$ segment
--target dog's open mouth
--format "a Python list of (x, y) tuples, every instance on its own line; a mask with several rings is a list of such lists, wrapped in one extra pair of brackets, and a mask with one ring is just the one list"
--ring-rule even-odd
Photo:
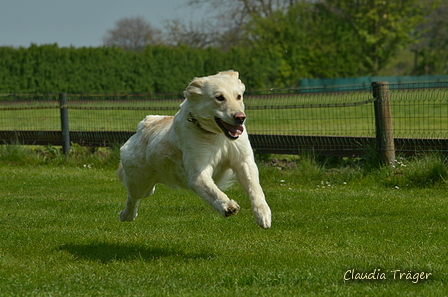
[(225, 122), (221, 119), (216, 117), (215, 120), (218, 125), (227, 137), (231, 139), (236, 139), (242, 134), (244, 130), (244, 126), (242, 125), (233, 125)]

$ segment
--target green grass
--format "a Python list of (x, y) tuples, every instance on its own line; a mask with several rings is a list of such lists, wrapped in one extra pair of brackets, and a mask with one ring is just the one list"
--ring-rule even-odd
[[(112, 156), (107, 160), (98, 152), (88, 158), (85, 152), (62, 160), (57, 154), (50, 156), (50, 148), (11, 147), (0, 146), (0, 223), (2, 230), (0, 245), (0, 295), (9, 296), (292, 296), (445, 296), (448, 277), (448, 233), (447, 162), (437, 156), (408, 160), (400, 160), (396, 167), (367, 170), (363, 160), (344, 159), (331, 165), (308, 158), (293, 157), (293, 162), (277, 161), (260, 164), (261, 183), (273, 212), (272, 229), (262, 230), (255, 224), (248, 200), (237, 184), (226, 192), (243, 207), (238, 215), (225, 219), (214, 212), (197, 196), (187, 191), (173, 190), (159, 185), (152, 198), (142, 201), (137, 221), (129, 223), (119, 223), (117, 214), (124, 207), (125, 191), (115, 177), (116, 157)], [(345, 273), (352, 269), (358, 272), (371, 273), (376, 269), (386, 273), (387, 280), (344, 280)], [(428, 280), (422, 280), (415, 284), (410, 280), (393, 278), (392, 270), (432, 273)]]

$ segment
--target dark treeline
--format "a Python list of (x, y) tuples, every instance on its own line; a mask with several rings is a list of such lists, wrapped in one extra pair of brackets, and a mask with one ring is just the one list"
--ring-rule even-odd
[[(126, 50), (117, 46), (108, 46), (93, 48), (61, 48), (56, 45), (32, 45), (27, 48), (0, 47), (0, 92), (30, 92), (109, 93), (113, 92), (180, 93), (194, 77), (214, 74), (221, 70), (233, 69), (238, 71), (246, 84), (248, 90), (299, 86), (301, 78), (330, 78), (378, 75), (388, 75), (385, 71), (395, 59), (397, 66), (408, 69), (398, 75), (448, 74), (448, 24), (446, 20), (447, 2), (438, 0), (394, 0), (388, 1), (370, 0), (362, 1), (340, 0), (321, 1), (282, 1), (289, 4), (283, 9), (273, 9), (268, 13), (250, 13), (247, 21), (238, 28), (239, 40), (228, 46), (213, 44), (208, 48), (182, 45), (181, 41), (177, 44), (152, 44), (136, 51)], [(408, 56), (401, 54), (404, 49)]]
[(45, 45), (39, 46), (33, 45), (28, 48), (20, 48), (0, 47), (0, 92), (26, 91), (39, 92), (68, 92), (73, 93), (84, 92), (88, 93), (115, 92), (137, 92), (154, 93), (181, 92), (194, 77), (213, 74), (220, 70), (233, 69), (238, 70), (248, 88), (261, 89), (270, 86), (278, 74), (278, 62), (272, 57), (266, 57), (252, 50), (246, 50), (242, 48), (233, 48), (225, 53), (218, 49), (213, 48), (203, 49), (191, 48), (183, 46), (169, 47), (159, 45), (146, 47), (145, 51), (138, 53), (117, 48), (100, 47), (96, 48), (60, 48), (56, 45)]
[(0, 92), (22, 91), (45, 92), (93, 93), (104, 92), (135, 92), (156, 93), (181, 92), (194, 77), (213, 74), (220, 70), (235, 69), (239, 72), (248, 89), (261, 89), (270, 87), (281, 80), (283, 64), (280, 57), (273, 55), (267, 55), (263, 50), (246, 49), (239, 47), (235, 47), (226, 52), (216, 48), (200, 49), (183, 46), (173, 47), (168, 47), (160, 45), (152, 46), (147, 46), (143, 52), (126, 51), (120, 48), (110, 47), (86, 48), (60, 48), (56, 45), (45, 45), (39, 46), (33, 45), (28, 48), (20, 48), (0, 47)]

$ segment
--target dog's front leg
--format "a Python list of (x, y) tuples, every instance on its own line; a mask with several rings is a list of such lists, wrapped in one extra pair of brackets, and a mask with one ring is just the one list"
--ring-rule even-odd
[(271, 211), (265, 199), (265, 196), (259, 182), (259, 174), (258, 169), (254, 161), (248, 161), (238, 164), (235, 170), (238, 179), (243, 188), (248, 195), (250, 199), (252, 208), (257, 224), (262, 228), (267, 229), (271, 227)]
[(212, 178), (212, 168), (207, 168), (207, 169), (194, 173), (189, 176), (189, 187), (199, 196), (212, 206), (224, 216), (226, 217), (237, 214), (240, 207), (234, 200), (230, 200), (225, 193), (220, 190), (215, 183)]

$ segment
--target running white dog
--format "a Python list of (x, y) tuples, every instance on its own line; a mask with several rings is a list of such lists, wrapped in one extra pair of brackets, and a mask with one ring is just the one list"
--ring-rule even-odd
[(219, 189), (235, 174), (250, 199), (257, 224), (263, 228), (271, 228), (271, 212), (259, 182), (258, 169), (254, 161), (253, 153), (244, 124), (246, 118), (243, 101), (244, 85), (238, 78), (238, 72), (226, 71), (211, 76), (194, 79), (184, 92), (186, 98), (176, 116), (148, 116), (138, 124), (137, 132), (121, 147), (121, 163), (117, 174), (127, 188), (128, 196), (125, 209), (120, 213), (120, 221), (132, 221), (136, 218), (139, 200), (153, 194), (157, 183), (162, 183), (172, 187), (189, 188), (226, 217), (236, 214), (241, 207), (233, 200), (231, 200)]

